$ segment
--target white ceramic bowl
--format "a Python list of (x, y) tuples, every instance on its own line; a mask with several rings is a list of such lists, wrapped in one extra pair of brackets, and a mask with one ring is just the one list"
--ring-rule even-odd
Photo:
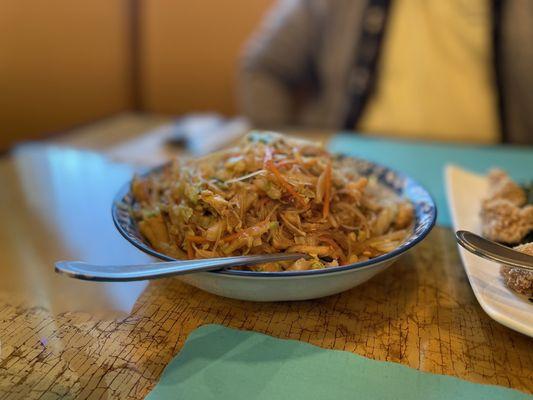
[[(433, 200), (425, 188), (409, 177), (386, 167), (360, 159), (355, 159), (354, 167), (359, 174), (366, 176), (375, 176), (379, 183), (391, 189), (397, 194), (411, 201), (415, 210), (415, 224), (412, 232), (405, 242), (393, 251), (370, 260), (337, 267), (319, 270), (280, 272), (261, 272), (242, 270), (228, 270), (198, 273), (183, 276), (179, 278), (185, 282), (208, 292), (231, 298), (254, 301), (274, 301), (303, 300), (323, 297), (344, 291), (363, 283), (388, 267), (399, 257), (424, 239), (435, 224), (437, 210)], [(115, 225), (119, 231), (128, 241), (141, 250), (162, 260), (173, 260), (172, 258), (156, 251), (145, 242), (129, 212), (134, 201), (128, 184), (119, 191), (112, 206), (112, 214)], [(161, 167), (147, 173), (157, 173)]]
[(264, 276), (248, 276), (228, 274), (215, 274), (206, 272), (181, 276), (181, 280), (205, 291), (218, 295), (231, 298), (253, 301), (288, 301), (314, 299), (335, 294), (352, 288), (366, 281), (392, 264), (398, 256), (366, 267), (349, 269), (320, 275)]

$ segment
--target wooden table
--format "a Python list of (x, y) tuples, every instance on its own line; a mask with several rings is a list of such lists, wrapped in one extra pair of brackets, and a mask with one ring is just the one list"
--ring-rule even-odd
[[(118, 180), (126, 178), (130, 171), (94, 154), (36, 147), (24, 150), (0, 161), (0, 221), (0, 290), (4, 284), (0, 301), (0, 399), (110, 398), (131, 399), (143, 398), (155, 384), (165, 366), (179, 351), (189, 333), (202, 324), (216, 323), (240, 329), (253, 330), (281, 338), (302, 340), (324, 348), (350, 351), (374, 359), (396, 362), (425, 371), (455, 376), (476, 382), (501, 385), (533, 393), (533, 340), (492, 321), (477, 303), (462, 267), (451, 230), (437, 226), (422, 244), (388, 270), (365, 284), (341, 294), (313, 301), (277, 303), (252, 303), (222, 298), (202, 292), (175, 279), (162, 279), (134, 289), (141, 293), (130, 312), (118, 317), (101, 316), (92, 313), (67, 311), (69, 304), (77, 303), (82, 292), (74, 283), (54, 285), (54, 280), (67, 278), (53, 276), (52, 261), (66, 257), (83, 257), (91, 259), (139, 261), (145, 257), (131, 248), (113, 231), (108, 220), (96, 211), (107, 199), (93, 192), (91, 184), (112, 193)], [(56, 144), (95, 149), (112, 158), (124, 158), (124, 140), (129, 149), (140, 148), (139, 154), (146, 153), (147, 141), (132, 142), (138, 134), (161, 124), (163, 119), (123, 115), (64, 137)], [(63, 300), (63, 311), (54, 313), (52, 304)], [(98, 303), (100, 295), (96, 293), (90, 303)], [(82, 233), (76, 224), (85, 224)], [(76, 206), (68, 202), (74, 198)]]

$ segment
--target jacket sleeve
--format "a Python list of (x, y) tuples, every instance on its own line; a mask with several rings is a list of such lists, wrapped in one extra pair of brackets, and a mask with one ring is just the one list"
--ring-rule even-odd
[(239, 99), (241, 110), (251, 121), (254, 126), (269, 128), (291, 125), (293, 112), (294, 89), (305, 81), (312, 57), (312, 53), (316, 45), (318, 26), (317, 19), (317, 7), (308, 0), (280, 0), (264, 21), (262, 26), (246, 47), (241, 65), (239, 77)]

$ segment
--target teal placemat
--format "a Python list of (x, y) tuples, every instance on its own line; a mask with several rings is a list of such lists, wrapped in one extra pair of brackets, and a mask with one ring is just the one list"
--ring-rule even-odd
[(461, 145), (451, 145), (377, 139), (354, 134), (338, 134), (332, 140), (329, 147), (331, 151), (359, 157), (374, 161), (400, 171), (404, 172), (420, 182), (428, 189), (436, 201), (438, 209), (438, 224), (450, 226), (450, 219), (446, 199), (444, 183), (444, 166), (448, 163), (453, 163), (473, 171), (483, 173), (492, 167), (497, 166), (505, 170), (515, 179), (527, 182), (533, 179), (533, 147), (522, 148), (507, 146), (478, 147)]
[(274, 400), (278, 399), (305, 400), (351, 399), (394, 400), (433, 400), (529, 399), (533, 397), (517, 391), (495, 386), (475, 384), (452, 377), (425, 373), (394, 363), (375, 361), (348, 352), (327, 350), (303, 342), (277, 339), (261, 334), (236, 330), (217, 325), (205, 325), (192, 332), (181, 351), (165, 369), (159, 382), (146, 399), (153, 400), (168, 400), (172, 399), (189, 400), (227, 399), (236, 400)]

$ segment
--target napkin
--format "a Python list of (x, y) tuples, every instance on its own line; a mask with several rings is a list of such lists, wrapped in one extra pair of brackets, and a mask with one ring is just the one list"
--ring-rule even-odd
[(495, 146), (478, 146), (392, 140), (371, 138), (359, 135), (345, 133), (337, 135), (329, 142), (329, 148), (333, 152), (364, 158), (387, 166), (407, 174), (425, 186), (429, 191), (436, 202), (438, 210), (437, 224), (450, 226), (451, 224), (445, 193), (444, 182), (444, 168), (449, 162), (479, 173), (485, 173), (492, 167), (502, 168), (518, 181), (528, 182), (533, 179), (532, 171), (533, 165), (533, 147)]
[(191, 333), (181, 351), (165, 369), (158, 384), (146, 398), (150, 400), (237, 399), (271, 400), (276, 399), (306, 400), (331, 399), (430, 400), (527, 399), (532, 397), (520, 392), (496, 386), (476, 384), (448, 376), (426, 373), (394, 363), (371, 360), (348, 352), (327, 350), (299, 341), (278, 339), (254, 332), (236, 330), (217, 325), (204, 325)]

